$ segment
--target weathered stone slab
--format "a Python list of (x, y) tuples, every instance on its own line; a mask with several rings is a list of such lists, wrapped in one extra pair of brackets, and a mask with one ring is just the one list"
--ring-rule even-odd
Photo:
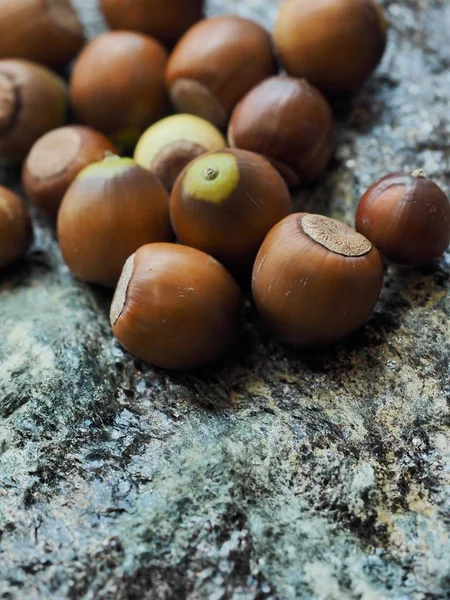
[[(51, 228), (36, 216), (37, 239), (29, 259), (0, 276), (0, 599), (196, 599), (443, 600), (450, 596), (449, 485), (450, 444), (449, 425), (450, 254), (432, 269), (416, 270), (389, 269), (382, 299), (367, 327), (339, 346), (323, 351), (301, 352), (289, 349), (271, 339), (249, 306), (246, 334), (235, 356), (219, 369), (198, 375), (170, 374), (145, 366), (121, 351), (110, 335), (107, 316), (110, 294), (74, 281), (62, 263)], [(391, 170), (423, 168), (449, 191), (450, 185), (450, 5), (447, 0), (383, 1), (391, 25), (389, 48), (379, 72), (350, 104), (338, 108), (337, 154), (324, 180), (297, 197), (297, 207), (338, 216), (351, 223), (357, 199), (370, 182)], [(210, 12), (237, 11), (271, 25), (278, 3), (261, 0), (214, 1)], [(91, 0), (76, 0), (85, 7), (92, 32), (100, 27)], [(0, 183), (17, 184), (19, 172), (3, 169)]]

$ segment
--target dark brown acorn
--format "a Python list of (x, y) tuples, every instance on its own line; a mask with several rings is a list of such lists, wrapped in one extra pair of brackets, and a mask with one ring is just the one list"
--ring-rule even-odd
[(368, 238), (388, 260), (398, 264), (415, 266), (429, 263), (438, 258), (446, 251), (450, 242), (450, 203), (448, 198), (439, 186), (427, 177), (421, 169), (410, 173), (401, 172), (387, 175), (370, 187), (362, 197), (358, 206), (356, 216), (356, 229)]
[(332, 111), (323, 95), (306, 81), (284, 76), (275, 76), (264, 81), (250, 91), (237, 106), (233, 112), (228, 131), (229, 145), (262, 154), (271, 161), (284, 177), (289, 185), (305, 185), (314, 182), (323, 172), (332, 155), (334, 143), (334, 128)]

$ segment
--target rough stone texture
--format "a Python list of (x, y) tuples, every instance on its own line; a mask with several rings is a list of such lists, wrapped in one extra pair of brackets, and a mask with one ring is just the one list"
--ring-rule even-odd
[[(438, 600), (450, 597), (449, 486), (449, 371), (450, 259), (448, 255), (433, 268), (421, 270), (388, 269), (385, 289), (375, 314), (366, 327), (344, 343), (325, 351), (297, 352), (272, 340), (249, 307), (246, 334), (235, 356), (219, 369), (198, 375), (170, 374), (145, 366), (123, 352), (110, 336), (107, 316), (110, 294), (74, 281), (61, 261), (51, 228), (35, 216), (38, 238), (28, 259), (0, 276), (0, 599), (187, 599)], [(423, 168), (448, 190), (450, 185), (450, 5), (447, 0), (383, 1), (391, 26), (389, 47), (381, 68), (356, 98), (337, 107), (339, 129), (336, 156), (325, 179), (298, 197), (297, 206), (343, 218), (351, 224), (357, 199), (369, 183), (390, 170)], [(215, 13), (231, 9), (270, 24), (277, 8), (266, 0), (211, 2)], [(18, 181), (18, 171), (2, 169), (1, 182)], [(86, 17), (96, 31), (95, 11)], [(92, 0), (78, 0), (78, 5), (92, 5)]]

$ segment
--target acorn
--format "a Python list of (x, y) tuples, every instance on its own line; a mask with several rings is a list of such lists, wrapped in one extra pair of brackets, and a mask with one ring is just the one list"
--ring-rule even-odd
[(142, 245), (153, 242), (170, 241), (174, 238), (170, 226), (168, 195), (162, 185), (152, 173), (139, 166), (131, 159), (111, 156), (98, 163), (93, 163), (81, 171), (64, 196), (58, 215), (57, 225), (59, 242), (64, 259), (74, 275), (83, 281), (109, 286), (115, 285), (119, 278), (126, 259)]
[(27, 210), (21, 199), (14, 193), (0, 185), (0, 270), (10, 265), (23, 255), (28, 249), (33, 239), (31, 221)]
[(73, 108), (80, 121), (109, 136), (119, 145), (128, 146), (134, 144), (145, 129), (163, 115), (166, 101), (164, 78), (167, 54), (163, 46), (151, 37), (132, 32), (108, 32), (97, 37), (86, 46), (75, 63), (70, 82), (70, 96)]
[(111, 141), (103, 135), (90, 128), (76, 125), (71, 125), (56, 129), (42, 136), (33, 146), (24, 163), (22, 173), (22, 184), (29, 200), (40, 209), (55, 218), (61, 202), (68, 188), (83, 168), (92, 163), (101, 161), (108, 153), (115, 154), (116, 150)]
[(283, 179), (267, 160), (256, 154), (241, 150), (225, 150), (199, 157), (189, 165), (176, 181), (170, 200), (170, 209), (172, 225), (180, 243), (199, 249), (215, 257), (234, 273), (240, 277), (249, 273), (260, 246), (266, 235), (276, 223), (292, 212), (292, 204), (288, 189)]
[(332, 111), (323, 95), (306, 81), (284, 76), (274, 76), (262, 82), (247, 94), (234, 109), (228, 131), (228, 138), (230, 145), (262, 154), (269, 159), (285, 178), (288, 185), (309, 184), (315, 181), (324, 171), (332, 155), (334, 143), (334, 128)]
[(0, 59), (7, 58), (22, 58), (39, 63), (55, 69), (62, 69), (76, 56), (85, 42), (84, 33), (76, 12), (69, 0), (2, 0), (0, 12)]
[(302, 347), (323, 346), (337, 342), (362, 326), (371, 314), (381, 292), (383, 280), (383, 266), (379, 253), (370, 241), (343, 223), (320, 215), (298, 213), (289, 216), (271, 230), (261, 247), (254, 265), (252, 284), (254, 301), (262, 318), (279, 339), (287, 343)]
[(67, 108), (67, 94), (65, 85), (62, 79), (44, 67), (25, 60), (0, 60), (0, 158), (12, 161), (19, 161), (24, 158), (36, 140), (50, 130), (63, 125)]
[(152, 171), (161, 181), (165, 186), (167, 190), (171, 191), (176, 179), (180, 173), (192, 160), (205, 153), (221, 150), (226, 147), (226, 140), (217, 128), (207, 121), (193, 115), (181, 114), (168, 117), (156, 123), (147, 130), (140, 139), (135, 150), (134, 158), (138, 164)]
[(203, 17), (204, 0), (100, 0), (101, 8), (109, 25), (113, 29), (138, 31), (153, 36), (169, 46), (173, 45), (192, 25)]
[(267, 31), (252, 21), (236, 16), (219, 16), (202, 20), (191, 28), (181, 39), (176, 46), (168, 62), (166, 73), (166, 81), (172, 102), (178, 112), (195, 114), (221, 127), (225, 126), (234, 107), (251, 88), (277, 71), (272, 50), (271, 39)]
[(375, 0), (296, 0), (286, 0), (280, 7), (274, 35), (275, 44), (281, 60), (288, 74), (295, 77), (304, 78), (320, 89), (327, 92), (352, 92), (358, 89), (374, 70), (381, 60), (386, 47), (387, 35), (387, 25), (380, 7)]
[(417, 170), (412, 173), (400, 172), (387, 175), (371, 186), (360, 200), (356, 214), (356, 229), (370, 240), (389, 261), (403, 265), (416, 266), (428, 264), (441, 256), (450, 245), (450, 204), (449, 199), (440, 187), (426, 176), (423, 170)]
[(166, 369), (196, 369), (217, 361), (230, 350), (238, 338), (242, 317), (242, 298), (239, 288), (231, 276), (221, 264), (207, 254), (191, 248), (174, 244), (156, 243), (143, 246), (127, 260), (112, 303), (110, 317), (113, 333), (124, 348), (147, 363)]

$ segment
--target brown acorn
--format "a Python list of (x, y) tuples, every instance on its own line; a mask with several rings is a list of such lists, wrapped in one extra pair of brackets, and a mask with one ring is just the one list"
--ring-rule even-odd
[(33, 236), (31, 222), (27, 209), (21, 199), (14, 193), (0, 185), (0, 270), (10, 265), (24, 254), (30, 246)]
[(152, 173), (139, 166), (131, 159), (112, 156), (86, 167), (78, 176), (66, 192), (58, 214), (58, 237), (63, 257), (74, 275), (84, 281), (109, 286), (115, 285), (119, 278), (126, 259), (141, 246), (147, 243), (173, 240), (173, 235), (170, 224), (168, 196), (162, 185)]
[(71, 125), (56, 129), (44, 135), (33, 146), (24, 163), (22, 173), (22, 184), (29, 200), (37, 207), (51, 216), (56, 217), (60, 204), (68, 188), (83, 168), (92, 163), (101, 161), (108, 153), (116, 154), (116, 149), (110, 140), (103, 135), (90, 128), (76, 125)]
[(381, 8), (375, 0), (285, 0), (280, 9), (274, 35), (275, 44), (282, 63), (289, 75), (306, 79), (321, 90), (328, 92), (351, 92), (357, 90), (370, 75), (382, 58), (386, 47), (387, 27)]
[(112, 138), (118, 145), (128, 146), (134, 144), (145, 129), (163, 115), (166, 102), (164, 76), (167, 54), (163, 46), (152, 38), (139, 33), (114, 31), (102, 34), (89, 43), (81, 53), (75, 63), (70, 82), (70, 96), (72, 105), (79, 120), (84, 124), (92, 127)]
[(192, 25), (203, 17), (204, 0), (100, 0), (101, 8), (109, 25), (112, 29), (138, 31), (153, 36), (169, 46), (173, 45)]
[(174, 244), (156, 243), (143, 246), (127, 260), (112, 303), (110, 319), (114, 334), (122, 345), (135, 356), (153, 365), (167, 369), (196, 369), (219, 360), (232, 348), (238, 337), (242, 319), (242, 298), (239, 288), (231, 276), (221, 264), (207, 254), (191, 248)]
[(323, 172), (332, 155), (334, 143), (334, 128), (332, 111), (323, 95), (306, 81), (284, 76), (275, 76), (264, 81), (254, 88), (242, 99), (233, 112), (228, 131), (229, 145), (262, 154), (269, 159), (285, 178), (288, 185), (309, 184), (316, 180)]
[(24, 60), (0, 60), (0, 158), (18, 162), (23, 159), (37, 139), (50, 130), (63, 125), (67, 108), (67, 94), (65, 85), (62, 79), (43, 66)]
[(450, 245), (450, 203), (448, 197), (437, 184), (427, 178), (422, 169), (410, 173), (400, 172), (385, 176), (369, 188), (360, 200), (356, 214), (356, 229), (370, 240), (388, 260), (398, 264), (414, 266), (427, 264), (440, 257)]
[(0, 59), (9, 58), (22, 58), (39, 63), (55, 69), (60, 69), (66, 66), (76, 55), (84, 44), (85, 40), (83, 29), (76, 12), (69, 0), (2, 0), (0, 8)]
[(181, 243), (201, 250), (215, 257), (234, 273), (239, 276), (244, 276), (250, 272), (258, 250), (266, 235), (273, 226), (292, 211), (292, 204), (288, 189), (283, 179), (267, 160), (260, 156), (247, 151), (226, 149), (217, 153), (206, 154), (193, 161), (178, 178), (171, 195), (170, 204), (171, 222), (177, 237)]
[(299, 346), (321, 346), (335, 343), (362, 326), (370, 315), (380, 295), (383, 281), (383, 265), (378, 251), (367, 239), (343, 223), (323, 216), (303, 213), (289, 215), (271, 230), (261, 247), (254, 265), (252, 286), (255, 303), (260, 315), (269, 327), (282, 341)]
[(270, 36), (261, 26), (249, 20), (236, 16), (220, 16), (202, 20), (191, 28), (181, 39), (176, 46), (168, 62), (166, 73), (166, 81), (172, 102), (178, 112), (194, 114), (212, 122), (219, 127), (225, 126), (234, 107), (250, 89), (266, 78), (274, 74), (276, 70)]

